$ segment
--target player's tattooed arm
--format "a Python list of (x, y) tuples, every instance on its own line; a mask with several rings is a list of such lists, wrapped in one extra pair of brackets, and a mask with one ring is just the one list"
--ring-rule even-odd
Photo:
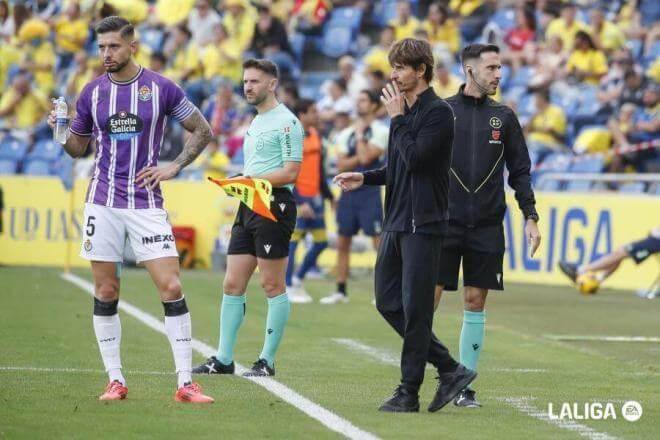
[(195, 109), (193, 113), (181, 123), (183, 126), (191, 135), (185, 144), (181, 153), (175, 158), (174, 163), (180, 166), (179, 171), (194, 161), (212, 139), (212, 135), (211, 128), (209, 124), (198, 109)]
[(145, 167), (136, 175), (136, 181), (140, 187), (146, 187), (152, 190), (158, 185), (160, 181), (174, 178), (183, 168), (194, 161), (212, 139), (212, 134), (210, 126), (201, 113), (196, 107), (192, 114), (182, 122), (183, 127), (191, 134), (184, 146), (182, 151), (172, 163), (159, 167)]

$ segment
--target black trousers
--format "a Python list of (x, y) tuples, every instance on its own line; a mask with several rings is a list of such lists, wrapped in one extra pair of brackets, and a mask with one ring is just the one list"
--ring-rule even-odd
[(442, 237), (428, 234), (397, 232), (384, 232), (379, 247), (375, 270), (375, 293), (377, 310), (403, 339), (403, 346), (401, 356), (401, 383), (411, 390), (418, 391), (423, 381), (425, 367), (427, 361), (434, 365), (440, 372), (453, 372), (458, 365), (447, 349), (432, 333), (433, 305), (438, 263), (442, 245)]

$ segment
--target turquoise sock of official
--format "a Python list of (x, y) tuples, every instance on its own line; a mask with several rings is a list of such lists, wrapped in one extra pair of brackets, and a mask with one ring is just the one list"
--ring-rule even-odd
[(464, 311), (464, 316), (459, 345), (460, 351), (460, 363), (473, 370), (476, 370), (483, 344), (486, 315), (485, 311), (478, 312)]
[(233, 352), (238, 332), (243, 320), (245, 312), (245, 305), (246, 301), (245, 294), (239, 296), (235, 296), (224, 294), (221, 307), (220, 316), (220, 327), (219, 344), (217, 358), (222, 364), (229, 365), (233, 360)]
[(272, 298), (268, 298), (268, 312), (267, 316), (265, 337), (264, 344), (260, 357), (266, 360), (271, 368), (273, 367), (275, 355), (282, 338), (289, 317), (290, 309), (290, 305), (287, 294), (284, 293)]

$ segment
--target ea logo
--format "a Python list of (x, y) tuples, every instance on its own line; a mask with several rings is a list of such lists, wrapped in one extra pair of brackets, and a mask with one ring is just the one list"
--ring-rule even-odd
[(634, 422), (640, 419), (642, 415), (643, 411), (642, 407), (640, 403), (635, 401), (628, 401), (623, 404), (622, 409), (622, 415), (624, 419), (630, 422)]
[(490, 126), (493, 128), (497, 129), (501, 128), (502, 124), (501, 120), (499, 118), (495, 117), (491, 117), (489, 121)]

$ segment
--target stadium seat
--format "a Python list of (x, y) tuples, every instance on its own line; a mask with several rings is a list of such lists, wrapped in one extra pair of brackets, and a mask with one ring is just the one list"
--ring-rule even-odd
[(524, 87), (526, 88), (533, 73), (533, 69), (528, 66), (522, 66), (511, 76), (509, 85), (512, 87), (515, 86)]
[(68, 155), (64, 154), (51, 163), (50, 167), (53, 175), (59, 177), (66, 190), (72, 189), (74, 177), (73, 173), (74, 159)]
[(335, 72), (321, 71), (312, 71), (308, 72), (304, 72), (301, 77), (299, 84), (299, 92), (301, 96), (307, 99), (311, 99), (316, 100), (320, 99), (322, 95), (321, 91), (321, 87), (324, 82), (333, 78), (336, 74)]
[(634, 194), (637, 193), (644, 193), (646, 186), (644, 182), (628, 182), (620, 185), (619, 188), (619, 192), (622, 193)]
[[(576, 173), (599, 173), (602, 171), (604, 163), (602, 157), (591, 157), (593, 158), (584, 159), (575, 161), (569, 168), (569, 172)], [(567, 183), (566, 190), (571, 192), (582, 191), (586, 191), (590, 190), (592, 186), (592, 182), (584, 180), (578, 180), (576, 181), (571, 181)]]
[(351, 52), (351, 48), (353, 32), (350, 28), (337, 26), (328, 28), (324, 33), (321, 45), (321, 52), (326, 56), (333, 58), (338, 58)]
[(10, 159), (1, 159), (0, 162), (0, 175), (10, 175), (15, 174), (18, 168), (18, 162)]
[(23, 169), (23, 174), (27, 175), (38, 176), (45, 176), (50, 175), (50, 164), (48, 161), (37, 159), (27, 161)]
[(139, 31), (139, 35), (140, 43), (145, 45), (149, 47), (153, 52), (160, 52), (165, 42), (165, 35), (163, 31), (159, 29), (152, 28)]
[[(543, 174), (551, 172), (566, 172), (570, 166), (572, 157), (571, 155), (560, 153), (552, 153), (543, 160), (540, 165), (540, 169), (532, 175), (533, 182), (536, 182)], [(538, 185), (538, 189), (544, 191), (559, 191), (561, 188), (561, 181), (557, 180), (544, 180), (542, 185)]]
[(42, 159), (47, 161), (51, 161), (57, 159), (61, 154), (63, 150), (62, 146), (55, 142), (51, 140), (41, 140), (36, 143), (27, 157), (29, 159)]
[(495, 24), (501, 31), (505, 32), (515, 27), (515, 10), (512, 8), (504, 8), (500, 9), (490, 18), (489, 23)]
[(362, 9), (355, 7), (339, 7), (331, 11), (330, 16), (324, 26), (337, 27), (335, 26), (347, 27), (357, 32), (360, 28), (362, 17)]
[(28, 144), (25, 142), (15, 138), (11, 137), (5, 137), (0, 143), (0, 159), (8, 159), (18, 161), (24, 159), (28, 149)]

